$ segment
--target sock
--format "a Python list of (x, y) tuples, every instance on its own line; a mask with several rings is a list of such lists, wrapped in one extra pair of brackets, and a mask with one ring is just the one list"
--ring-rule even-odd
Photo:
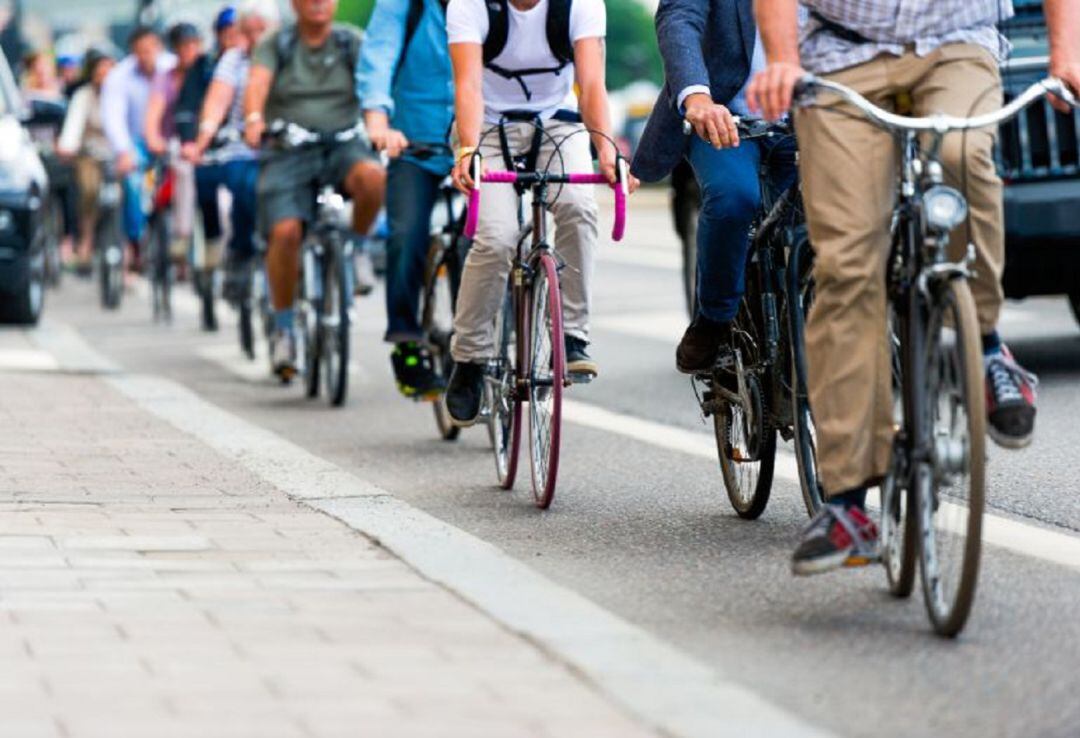
[(292, 308), (288, 309), (275, 311), (274, 317), (275, 329), (282, 331), (292, 331), (294, 324), (294, 312)]
[(867, 495), (867, 487), (859, 487), (834, 496), (828, 499), (829, 504), (840, 505), (846, 509), (850, 509), (854, 507), (861, 509), (865, 509), (865, 502)]
[(982, 336), (982, 344), (984, 356), (989, 357), (1001, 352), (1002, 342), (1000, 336), (995, 329), (990, 333)]
[(359, 253), (366, 250), (366, 246), (367, 236), (358, 232), (350, 230), (349, 232), (348, 239), (352, 245), (354, 253)]

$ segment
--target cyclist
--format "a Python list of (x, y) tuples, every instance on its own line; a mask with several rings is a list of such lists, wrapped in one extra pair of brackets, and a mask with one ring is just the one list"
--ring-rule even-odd
[[(802, 575), (869, 561), (878, 532), (863, 510), (867, 487), (876, 486), (888, 471), (893, 433), (891, 366), (886, 332), (885, 262), (889, 247), (889, 224), (896, 153), (892, 138), (854, 114), (811, 106), (796, 112), (806, 213), (815, 253), (816, 297), (806, 330), (811, 401), (815, 418), (819, 471), (829, 503), (808, 527), (794, 555), (794, 572)], [(799, 41), (797, 0), (758, 0), (756, 12), (770, 65), (752, 82), (748, 95), (751, 106), (773, 119), (790, 109), (794, 85), (808, 70), (855, 88), (877, 105), (891, 105), (898, 96), (910, 97), (915, 116), (940, 112), (965, 116), (991, 111), (1003, 104), (998, 65), (1008, 48), (994, 25), (1012, 15), (1011, 0), (803, 0), (810, 14)], [(947, 138), (941, 154), (948, 181), (967, 192), (971, 221), (950, 239), (954, 258), (962, 258), (970, 241), (977, 252), (971, 286), (983, 332), (988, 413), (992, 438), (1013, 449), (1031, 441), (1035, 414), (1035, 379), (1017, 364), (995, 330), (1002, 301), (1000, 280), (1004, 257), (1001, 184), (994, 167), (992, 131), (979, 131)], [(1080, 11), (1073, 0), (1048, 0), (1044, 3), (1051, 42), (1050, 71), (1075, 89), (1080, 87)]]
[[(460, 142), (453, 173), (457, 185), (465, 192), (475, 186), (470, 170), (476, 152), (493, 161), (530, 152), (536, 167), (578, 172), (593, 168), (588, 135), (574, 135), (591, 128), (602, 171), (612, 183), (616, 180), (617, 150), (605, 136), (611, 133), (604, 69), (605, 8), (602, 0), (451, 0), (446, 19), (455, 83), (457, 134)], [(458, 425), (474, 424), (480, 410), (485, 363), (494, 352), (493, 323), (502, 301), (518, 235), (517, 196), (512, 189), (494, 187), (485, 193), (478, 229), (464, 267), (455, 316), (452, 352), (455, 363), (445, 398), (449, 414)], [(591, 281), (598, 234), (596, 201), (590, 188), (564, 187), (553, 204), (556, 249), (567, 264), (562, 279), (567, 371), (596, 377), (599, 366), (587, 353)], [(533, 119), (538, 116), (547, 132), (536, 147)], [(483, 126), (500, 125), (500, 136), (481, 139)], [(580, 89), (580, 114), (573, 88), (575, 81)], [(494, 139), (503, 138), (507, 146), (500, 146)]]
[(144, 223), (141, 199), (142, 176), (147, 163), (147, 151), (144, 136), (144, 124), (153, 80), (156, 74), (171, 69), (175, 64), (175, 57), (162, 51), (160, 39), (150, 27), (138, 27), (131, 34), (128, 45), (130, 53), (111, 70), (102, 88), (101, 107), (104, 115), (103, 126), (113, 152), (117, 174), (123, 178), (124, 196), (124, 227), (130, 246), (129, 266), (138, 269), (138, 245)]
[(249, 73), (251, 52), (267, 32), (276, 28), (279, 22), (278, 6), (273, 0), (245, 0), (236, 15), (239, 32), (236, 46), (225, 51), (216, 65), (203, 102), (195, 139), (184, 147), (184, 157), (198, 164), (219, 134), (229, 139), (212, 164), (200, 166), (195, 171), (207, 243), (220, 239), (222, 233), (217, 197), (219, 188), (224, 187), (232, 195), (230, 240), (227, 251), (224, 297), (228, 300), (240, 300), (247, 283), (248, 267), (256, 252), (253, 237), (255, 229), (256, 189), (259, 167), (253, 150), (241, 140), (244, 127), (243, 100)]
[[(167, 154), (170, 144), (177, 140), (176, 117), (176, 106), (185, 78), (202, 55), (203, 43), (198, 29), (190, 23), (182, 22), (171, 27), (168, 32), (168, 44), (176, 59), (176, 64), (170, 69), (156, 73), (152, 86), (152, 91), (147, 105), (145, 127), (146, 146), (150, 154), (160, 157)], [(173, 159), (168, 163), (174, 177), (174, 188), (171, 212), (173, 237), (170, 247), (170, 257), (182, 266), (186, 265), (188, 241), (192, 233), (195, 201), (194, 171), (189, 162)], [(204, 324), (203, 328), (210, 329), (216, 327)]]
[(228, 50), (242, 43), (242, 35), (238, 26), (238, 13), (234, 6), (229, 5), (221, 9), (215, 17), (212, 27), (215, 38), (215, 47), (211, 52), (200, 55), (186, 75), (178, 93), (175, 108), (175, 122), (177, 133), (182, 143), (189, 143), (195, 141), (201, 107), (218, 61)]
[[(253, 146), (259, 145), (269, 119), (294, 123), (308, 130), (330, 133), (357, 127), (360, 108), (354, 85), (361, 37), (353, 28), (333, 23), (337, 0), (292, 0), (297, 22), (264, 39), (254, 51), (244, 103), (246, 141)], [(272, 340), (272, 362), (278, 374), (287, 378), (296, 372), (295, 344), (292, 334), (294, 303), (299, 272), (300, 248), (305, 224), (313, 219), (314, 187), (319, 178), (329, 175), (353, 199), (353, 249), (361, 245), (382, 204), (385, 174), (366, 137), (361, 136), (323, 151), (300, 150), (286, 151), (264, 162), (258, 185), (260, 225), (270, 236), (266, 263), (276, 327)]]
[(76, 249), (77, 269), (80, 274), (89, 274), (91, 270), (95, 231), (97, 223), (99, 190), (102, 185), (102, 164), (112, 157), (102, 123), (101, 92), (104, 81), (114, 64), (114, 60), (106, 54), (92, 49), (86, 53), (84, 65), (87, 82), (76, 91), (70, 102), (57, 146), (59, 154), (66, 159), (73, 160), (78, 203), (78, 241)]
[[(796, 177), (795, 144), (793, 137), (761, 138), (741, 143), (733, 116), (749, 116), (745, 92), (753, 74), (765, 68), (764, 48), (754, 28), (752, 0), (697, 2), (690, 0), (662, 0), (656, 14), (657, 33), (667, 78), (638, 147), (632, 169), (641, 178), (653, 182), (669, 174), (680, 158), (685, 157), (692, 166), (703, 197), (697, 236), (696, 312), (676, 351), (676, 364), (679, 371), (691, 374), (711, 369), (717, 363), (722, 346), (726, 354), (731, 341), (731, 326), (743, 294), (750, 227), (760, 205), (759, 171), (763, 160), (767, 163), (768, 184), (779, 192), (789, 187)], [(683, 118), (692, 124), (697, 135), (686, 140), (682, 135)]]
[[(367, 31), (358, 74), (358, 95), (363, 102), (365, 123), (375, 149), (385, 151), (392, 160), (388, 168), (386, 201), (389, 232), (387, 243), (387, 301), (388, 325), (384, 340), (395, 344), (390, 358), (399, 391), (409, 397), (426, 397), (443, 389), (421, 329), (418, 313), (426, 255), (430, 240), (430, 221), (441, 183), (449, 173), (454, 161), (447, 142), (453, 115), (453, 83), (446, 34), (445, 4), (443, 0), (379, 0), (376, 4)], [(445, 148), (446, 154), (417, 159), (404, 150), (411, 142)]]

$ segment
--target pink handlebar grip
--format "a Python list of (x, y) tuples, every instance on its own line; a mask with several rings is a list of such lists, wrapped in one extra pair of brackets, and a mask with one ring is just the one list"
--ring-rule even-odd
[(614, 191), (615, 205), (614, 221), (612, 233), (612, 240), (616, 242), (621, 241), (625, 233), (627, 209), (627, 194), (624, 181), (621, 181), (612, 186)]
[(495, 171), (486, 173), (482, 177), (482, 181), (486, 183), (496, 183), (513, 184), (517, 182), (518, 176), (516, 172), (508, 171)]
[(467, 238), (471, 239), (475, 237), (478, 221), (480, 198), (480, 189), (477, 187), (470, 191), (465, 224), (464, 229), (464, 234)]

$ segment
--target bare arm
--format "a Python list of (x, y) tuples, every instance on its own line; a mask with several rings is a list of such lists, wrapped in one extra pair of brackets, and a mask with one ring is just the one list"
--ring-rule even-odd
[(205, 151), (209, 146), (233, 102), (236, 91), (235, 87), (219, 79), (213, 79), (209, 86), (201, 109), (196, 143), (199, 151)]
[(1044, 8), (1049, 34), (1050, 58), (1050, 74), (1061, 79), (1069, 85), (1074, 92), (1080, 92), (1080, 4), (1075, 0), (1045, 0)]
[(601, 170), (611, 183), (615, 183), (617, 151), (610, 140), (612, 134), (605, 74), (605, 56), (604, 40), (600, 38), (583, 38), (574, 43), (574, 48), (576, 81), (580, 90), (580, 110), (584, 124), (592, 132), (592, 140), (598, 154)]
[(752, 110), (762, 112), (767, 119), (775, 120), (790, 110), (795, 83), (806, 73), (800, 66), (798, 43), (798, 0), (755, 0), (755, 15), (768, 63), (767, 68), (756, 76), (748, 90), (748, 103)]
[(260, 145), (266, 122), (263, 117), (265, 113), (265, 108), (273, 78), (273, 71), (265, 66), (253, 63), (250, 68), (248, 82), (244, 97), (245, 131), (245, 139), (249, 146), (256, 148)]
[[(458, 137), (461, 148), (458, 153), (470, 154), (469, 150), (478, 146), (483, 122), (483, 111), (482, 72), (483, 68), (482, 45), (474, 43), (454, 43), (449, 46), (455, 81), (455, 112)], [(456, 156), (455, 173), (455, 184), (466, 190), (470, 189), (474, 186), (470, 170), (471, 155)]]

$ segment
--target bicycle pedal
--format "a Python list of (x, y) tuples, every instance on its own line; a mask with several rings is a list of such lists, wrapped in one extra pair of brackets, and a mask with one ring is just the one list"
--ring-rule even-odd
[(571, 385), (582, 384), (590, 384), (595, 378), (595, 376), (589, 373), (580, 372), (578, 373), (567, 373), (567, 379)]

